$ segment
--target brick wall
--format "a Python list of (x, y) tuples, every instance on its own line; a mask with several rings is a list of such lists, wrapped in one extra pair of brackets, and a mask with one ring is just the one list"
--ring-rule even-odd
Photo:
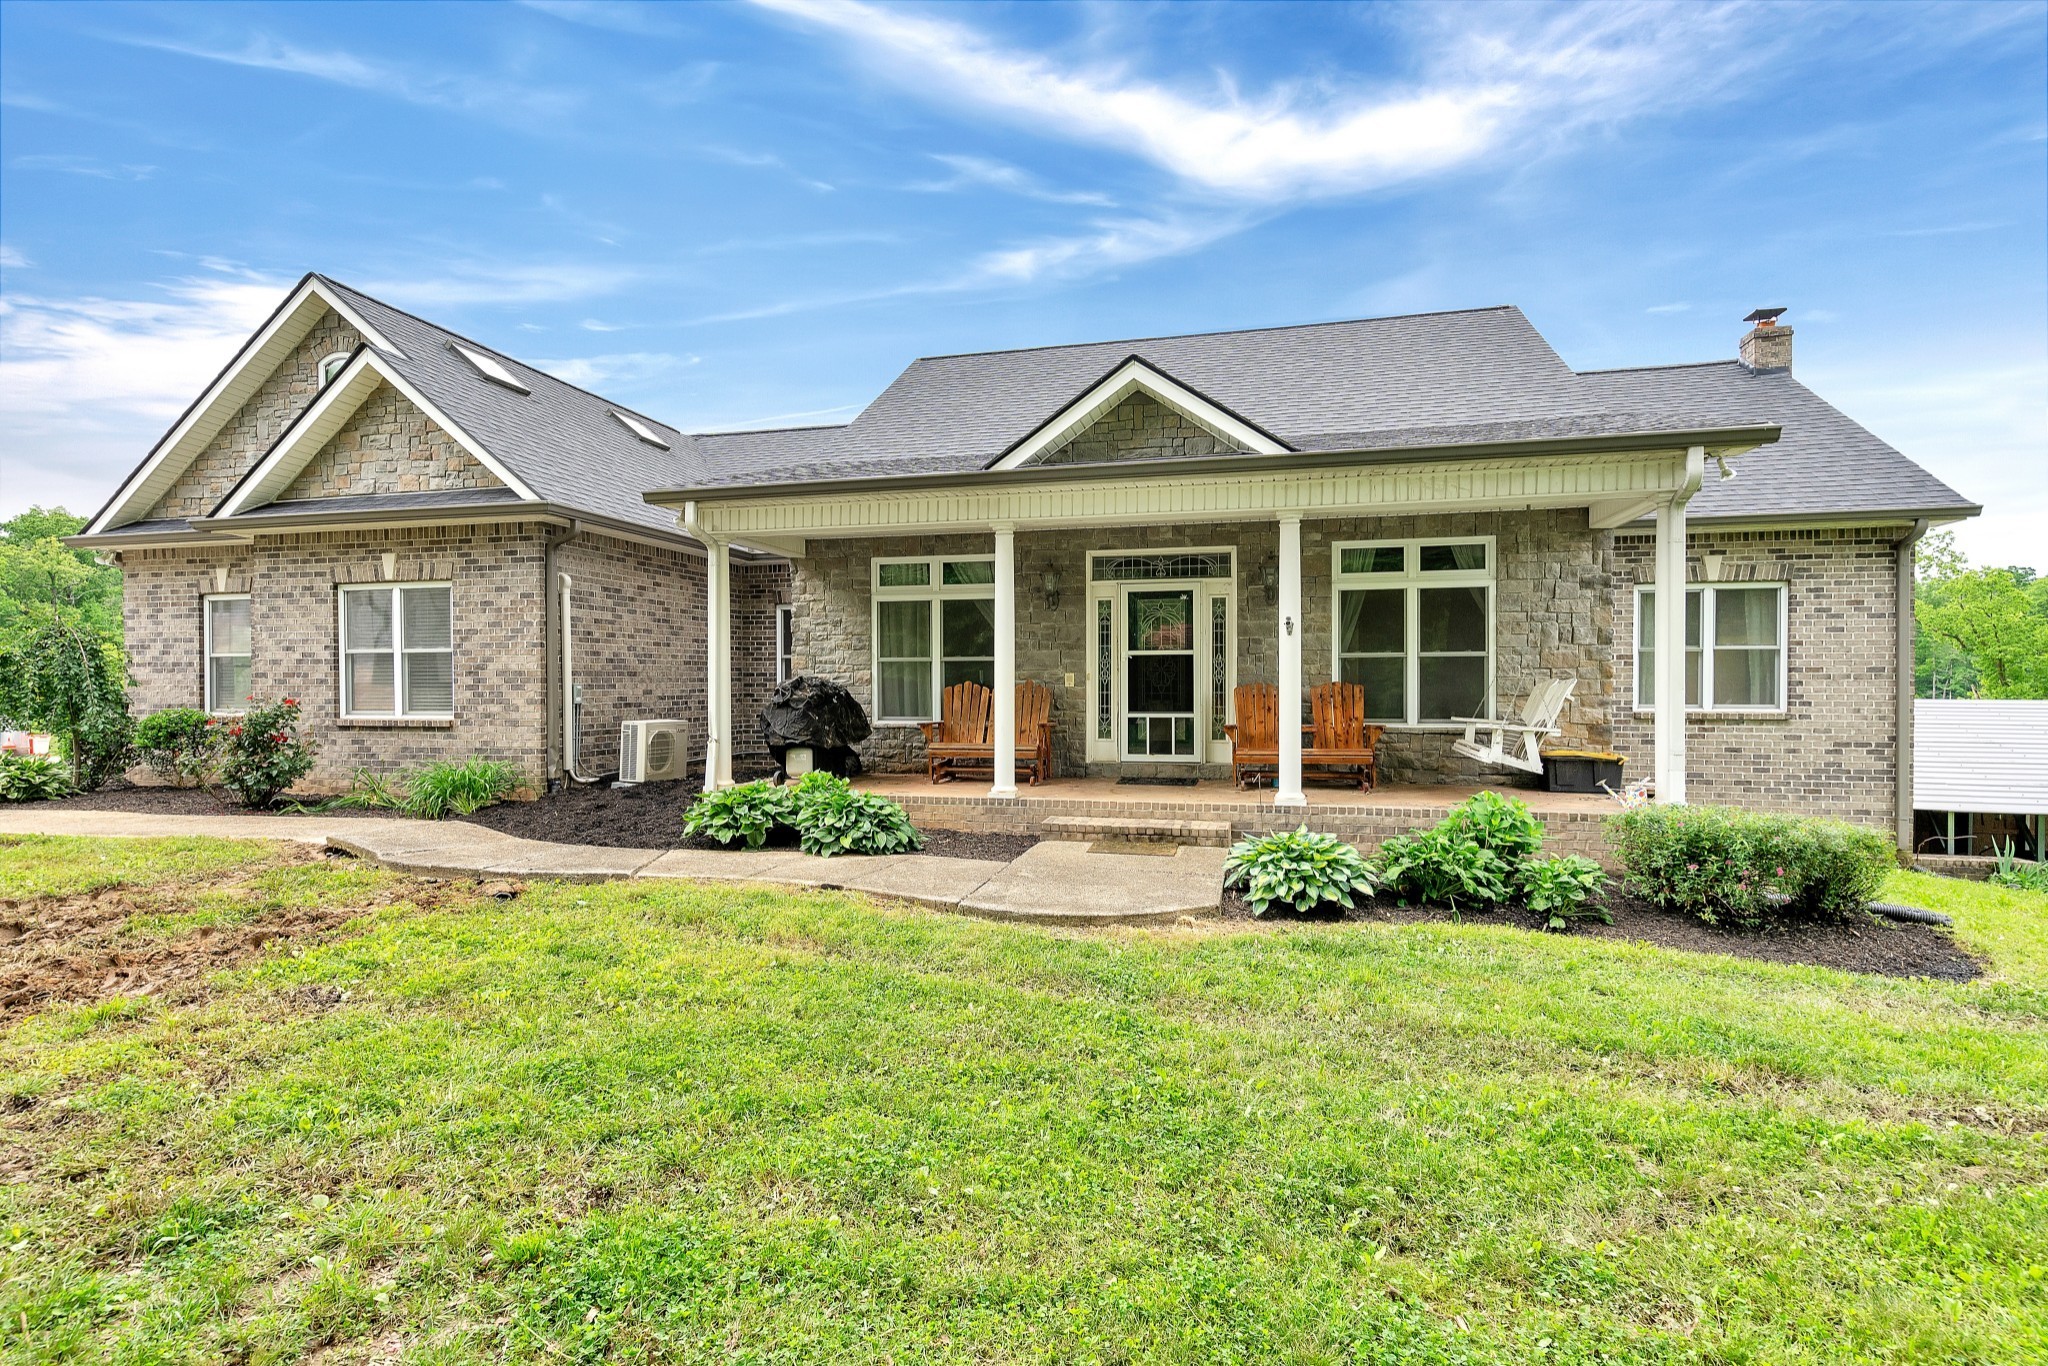
[(1131, 394), (1063, 445), (1039, 457), (1038, 464), (1093, 463), (1209, 455), (1240, 450), (1237, 444), (1220, 437), (1140, 390)]
[[(1338, 541), (1488, 534), (1498, 538), (1496, 671), (1498, 706), (1518, 706), (1539, 674), (1574, 672), (1581, 682), (1563, 725), (1573, 743), (1607, 745), (1613, 737), (1606, 703), (1614, 683), (1611, 534), (1589, 531), (1582, 511), (1306, 521), (1303, 536), (1303, 678), (1309, 686), (1332, 677), (1331, 543)], [(1087, 555), (1094, 550), (1155, 550), (1225, 546), (1235, 548), (1238, 683), (1271, 680), (1276, 676), (1278, 612), (1266, 597), (1259, 570), (1277, 551), (1277, 526), (1261, 523), (1018, 533), (1017, 656), (1018, 677), (1047, 683), (1052, 689), (1057, 772), (1083, 773), (1090, 720)], [(814, 541), (796, 571), (794, 632), (798, 668), (844, 682), (872, 710), (870, 559), (875, 557), (991, 553), (992, 537), (986, 535)], [(1510, 775), (1471, 764), (1449, 753), (1453, 733), (1401, 730), (1383, 741), (1383, 769), (1389, 781), (1508, 781)], [(878, 725), (863, 760), (881, 772), (922, 767), (922, 739), (915, 727)], [(1040, 582), (1047, 568), (1057, 570), (1063, 588), (1058, 609), (1046, 606)], [(1141, 772), (1140, 765), (1097, 764), (1092, 772)]]
[(283, 500), (383, 493), (500, 487), (502, 482), (392, 386), (381, 381), (281, 496)]
[(678, 718), (687, 722), (690, 753), (701, 755), (705, 731), (705, 564), (703, 556), (583, 533), (557, 550), (556, 568), (572, 577), (573, 670), (582, 694), (580, 771), (593, 776), (617, 771), (621, 723), (628, 720)]
[(204, 707), (203, 649), (204, 645), (203, 597), (218, 592), (249, 592), (253, 554), (249, 546), (214, 549), (133, 550), (114, 556), (124, 572), (123, 611), (131, 683), (129, 694), (131, 709), (137, 717), (170, 707)]
[(290, 355), (237, 411), (146, 516), (150, 518), (178, 518), (198, 516), (211, 511), (319, 391), (318, 367), (321, 359), (331, 353), (352, 351), (363, 340), (357, 332), (331, 310), (318, 321)]
[[(1778, 581), (1787, 584), (1787, 704), (1783, 715), (1691, 714), (1687, 721), (1688, 799), (1825, 815), (1890, 829), (1896, 816), (1896, 543), (1906, 527), (1692, 534), (1688, 539), (1690, 580), (1701, 582), (1706, 553), (1720, 554), (1719, 581)], [(1630, 765), (1631, 776), (1647, 776), (1652, 762), (1652, 717), (1633, 711), (1635, 584), (1654, 581), (1654, 538), (1634, 534), (1616, 538), (1613, 604), (1615, 746), (1638, 760)]]

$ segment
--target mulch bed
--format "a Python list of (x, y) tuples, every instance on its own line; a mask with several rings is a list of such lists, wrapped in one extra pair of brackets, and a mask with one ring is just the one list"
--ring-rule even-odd
[[(1866, 917), (1843, 924), (1814, 924), (1752, 932), (1708, 926), (1688, 915), (1662, 910), (1628, 894), (1613, 894), (1605, 902), (1616, 920), (1612, 926), (1586, 920), (1561, 933), (1579, 937), (1641, 942), (1667, 948), (1794, 965), (1815, 966), (1894, 977), (1968, 981), (1982, 975), (1983, 965), (1961, 949), (1945, 928)], [(1442, 907), (1406, 907), (1378, 899), (1347, 913), (1336, 905), (1307, 917), (1268, 917), (1276, 923), (1290, 919), (1408, 924), (1457, 922), (1486, 925), (1510, 925), (1541, 933), (1542, 919), (1520, 910), (1495, 910), (1457, 915)], [(1237, 888), (1226, 888), (1222, 908), (1224, 919), (1251, 919), (1250, 909)]]
[[(683, 814), (698, 793), (698, 785), (687, 781), (616, 788), (602, 785), (572, 788), (529, 802), (511, 802), (488, 808), (465, 819), (517, 837), (566, 843), (631, 848), (721, 848), (707, 840), (690, 838), (683, 833)], [(925, 855), (1010, 861), (1038, 842), (1036, 837), (923, 829)], [(771, 847), (795, 847), (795, 839), (786, 833), (771, 842)]]
[[(270, 815), (285, 819), (300, 818), (301, 813), (280, 810), (281, 803), (267, 809), (248, 809), (224, 792), (201, 789), (135, 785), (120, 778), (91, 793), (77, 794), (46, 804), (53, 809), (133, 812), (157, 815), (217, 816), (223, 814)], [(339, 813), (354, 817), (405, 819), (404, 813), (386, 810), (361, 809)]]

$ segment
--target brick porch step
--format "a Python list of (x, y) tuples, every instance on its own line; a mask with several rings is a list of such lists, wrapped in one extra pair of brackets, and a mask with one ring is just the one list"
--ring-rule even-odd
[(1041, 820), (1039, 832), (1046, 839), (1088, 841), (1110, 838), (1149, 840), (1205, 847), (1228, 847), (1233, 841), (1233, 828), (1229, 821), (1169, 820), (1121, 817), (1053, 816)]

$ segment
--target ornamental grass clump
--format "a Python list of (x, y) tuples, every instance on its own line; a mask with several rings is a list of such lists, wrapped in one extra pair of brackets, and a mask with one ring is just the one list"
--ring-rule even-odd
[(521, 784), (521, 771), (515, 763), (474, 757), (461, 762), (443, 761), (425, 765), (405, 777), (404, 794), (398, 805), (408, 814), (421, 819), (441, 819), (450, 815), (465, 816), (504, 800)]
[(221, 755), (220, 784), (248, 808), (264, 808), (311, 770), (315, 759), (312, 742), (300, 734), (300, 703), (290, 696), (271, 705), (251, 705), (241, 716), (226, 719)]
[(1254, 917), (1265, 917), (1273, 907), (1306, 914), (1330, 903), (1354, 909), (1356, 897), (1372, 898), (1378, 889), (1371, 866), (1355, 848), (1330, 834), (1311, 832), (1304, 825), (1293, 832), (1278, 831), (1246, 838), (1231, 847), (1225, 863), (1225, 885), (1242, 887)]
[(1639, 808), (1609, 819), (1609, 829), (1630, 889), (1658, 907), (1688, 913), (1709, 924), (1728, 924), (1753, 931), (1773, 924), (1842, 919), (1858, 913), (1871, 901), (1896, 862), (1891, 835), (1835, 821), (1713, 806), (1658, 805)]

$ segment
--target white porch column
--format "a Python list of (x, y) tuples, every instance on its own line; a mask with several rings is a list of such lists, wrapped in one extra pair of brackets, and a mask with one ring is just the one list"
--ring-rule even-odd
[(1704, 448), (1694, 447), (1688, 451), (1688, 478), (1671, 499), (1656, 509), (1654, 643), (1656, 666), (1653, 734), (1656, 798), (1660, 803), (1683, 804), (1686, 800), (1686, 764), (1685, 703), (1687, 588), (1687, 503), (1699, 486), (1704, 463)]
[(1302, 755), (1301, 714), (1302, 680), (1301, 521), (1299, 514), (1284, 514), (1279, 518), (1278, 651), (1278, 768), (1275, 799), (1276, 807), (1305, 808), (1307, 804), (1302, 786)]
[(731, 706), (731, 567), (729, 546), (723, 541), (706, 539), (707, 561), (707, 634), (706, 641), (707, 685), (706, 698), (707, 740), (704, 785), (706, 791), (733, 785)]
[(1014, 525), (995, 524), (995, 636), (993, 720), (994, 740), (994, 770), (990, 796), (1000, 798), (1016, 798), (1016, 749), (1015, 604), (1016, 578)]

